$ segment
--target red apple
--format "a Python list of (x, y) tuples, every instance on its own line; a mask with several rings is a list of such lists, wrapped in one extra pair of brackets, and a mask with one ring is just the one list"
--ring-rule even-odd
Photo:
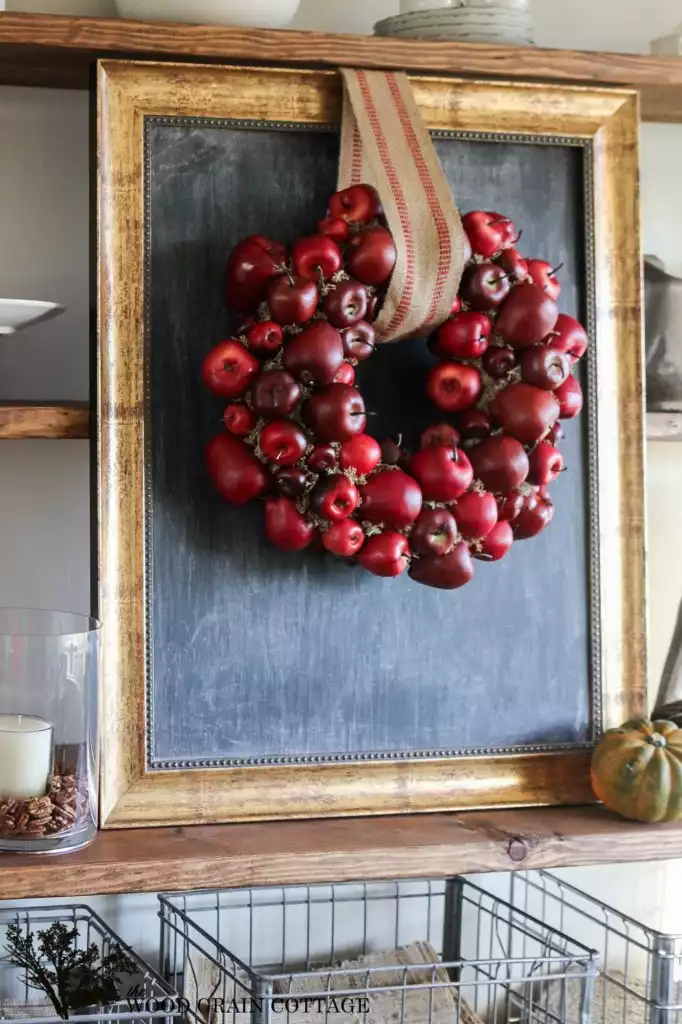
[(370, 477), (361, 490), (361, 508), (359, 514), (362, 520), (375, 524), (381, 524), (390, 529), (400, 530), (411, 525), (418, 517), (422, 508), (422, 492), (417, 481), (401, 470), (393, 470), (385, 469)]
[(495, 324), (496, 332), (500, 334), (507, 343), (516, 348), (520, 348), (540, 343), (555, 327), (558, 317), (558, 309), (555, 302), (544, 292), (533, 283), (523, 283), (515, 286), (501, 309)]
[(315, 446), (307, 459), (308, 468), (315, 473), (324, 473), (336, 469), (338, 465), (338, 455), (336, 449), (332, 444)]
[(555, 392), (550, 392), (522, 382), (512, 384), (497, 394), (492, 404), (491, 411), (506, 432), (524, 444), (533, 444), (544, 436), (559, 418), (560, 405)]
[(263, 372), (256, 382), (251, 395), (251, 401), (254, 411), (260, 416), (270, 419), (288, 416), (295, 409), (301, 398), (301, 388), (294, 378), (287, 372), (283, 370), (271, 370)]
[(236, 437), (224, 433), (212, 439), (205, 448), (205, 462), (207, 470), (218, 493), (233, 505), (241, 506), (263, 493), (269, 487), (270, 479), (267, 470), (255, 457), (249, 447)]
[(435, 333), (430, 340), (430, 348), (434, 353), (442, 358), (467, 359), (479, 359), (487, 350), (492, 329), (491, 323), (487, 316), (476, 312), (462, 312), (448, 319)]
[(414, 581), (437, 589), (452, 590), (460, 588), (472, 580), (474, 573), (474, 568), (468, 544), (460, 541), (447, 555), (422, 557), (413, 560), (410, 569), (410, 576)]
[(482, 541), (480, 551), (473, 552), (473, 557), (479, 560), (491, 562), (501, 561), (513, 545), (514, 536), (512, 527), (508, 521), (499, 521)]
[(431, 426), (422, 433), (420, 441), (421, 447), (423, 449), (442, 446), (456, 448), (459, 446), (461, 438), (459, 431), (449, 424), (444, 423)]
[(312, 492), (310, 500), (312, 511), (323, 519), (333, 523), (339, 522), (349, 517), (355, 510), (359, 503), (359, 496), (358, 489), (349, 478), (342, 474), (334, 474), (320, 480)]
[(366, 418), (364, 401), (359, 391), (353, 387), (342, 384), (330, 384), (310, 396), (304, 406), (303, 413), (305, 422), (313, 431), (318, 439), (325, 442), (346, 441), (359, 434), (364, 433), (366, 426)]
[(367, 229), (354, 236), (349, 243), (347, 254), (347, 267), (350, 274), (363, 284), (379, 287), (387, 282), (393, 272), (397, 258), (397, 252), (393, 238), (389, 231), (381, 227)]
[(497, 499), (498, 505), (498, 520), (511, 522), (519, 515), (524, 505), (524, 495), (519, 491), (516, 490), (509, 493), (499, 495)]
[(560, 267), (554, 267), (547, 261), (536, 259), (527, 260), (528, 273), (534, 283), (546, 293), (552, 300), (556, 300), (559, 296), (561, 292), (561, 285), (556, 275)]
[(511, 286), (508, 278), (496, 264), (490, 263), (482, 263), (471, 266), (465, 270), (460, 287), (460, 294), (463, 300), (467, 302), (476, 310), (483, 312), (499, 308), (510, 293)]
[(306, 490), (309, 484), (310, 480), (309, 474), (304, 470), (296, 467), (288, 467), (276, 471), (274, 478), (275, 485), (277, 490), (282, 496), (293, 499), (300, 497)]
[(363, 434), (341, 444), (339, 460), (342, 470), (353, 470), (361, 476), (365, 476), (370, 473), (380, 464), (382, 456), (381, 448), (377, 441), (369, 435)]
[(547, 338), (546, 341), (552, 348), (566, 353), (574, 363), (583, 357), (588, 347), (588, 336), (583, 326), (574, 318), (560, 313), (553, 330)]
[(400, 533), (390, 531), (369, 538), (359, 553), (359, 563), (364, 569), (377, 576), (385, 578), (394, 578), (400, 576), (406, 569), (409, 563), (410, 550), (407, 538)]
[(512, 219), (505, 215), (495, 211), (488, 211), (488, 216), (498, 223), (501, 227), (503, 235), (503, 242), (505, 246), (515, 246), (520, 239), (520, 235)]
[(265, 458), (279, 466), (292, 466), (301, 459), (306, 450), (308, 442), (305, 434), (295, 421), (285, 419), (272, 421), (264, 427), (260, 434), (259, 443), (260, 449)]
[(302, 277), (285, 274), (272, 278), (267, 287), (267, 301), (272, 319), (283, 325), (298, 325), (306, 323), (311, 320), (317, 310), (319, 299), (318, 289), (314, 282)]
[(295, 275), (318, 283), (320, 279), (328, 280), (343, 267), (343, 259), (341, 250), (335, 241), (327, 235), (320, 234), (297, 240), (292, 247), (292, 262)]
[(457, 295), (454, 300), (450, 311), (450, 315), (453, 316), (461, 311), (461, 299), (459, 295)]
[(227, 429), (233, 434), (237, 436), (244, 437), (251, 433), (257, 423), (257, 418), (251, 409), (247, 405), (231, 404), (226, 409), (224, 415), (224, 423)]
[(564, 457), (551, 443), (543, 441), (536, 446), (529, 456), (530, 470), (527, 481), (532, 485), (544, 487), (556, 480), (564, 468)]
[(565, 431), (560, 421), (557, 422), (547, 436), (547, 439), (555, 446), (565, 437)]
[(284, 336), (281, 326), (271, 321), (264, 321), (252, 325), (248, 330), (246, 335), (248, 348), (259, 356), (270, 356), (278, 352), (282, 345)]
[(410, 534), (410, 544), (413, 551), (420, 555), (443, 555), (448, 553), (458, 539), (457, 526), (454, 516), (446, 509), (438, 508), (425, 508), (416, 521)]
[(570, 376), (554, 393), (558, 401), (560, 409), (559, 416), (560, 419), (571, 419), (579, 415), (582, 410), (584, 402), (582, 388), (576, 377)]
[(327, 321), (317, 320), (293, 336), (285, 346), (283, 363), (286, 370), (305, 385), (325, 386), (332, 383), (344, 362), (344, 349), (340, 333)]
[(454, 501), (467, 491), (473, 480), (473, 470), (470, 460), (464, 452), (451, 446), (426, 448), (416, 453), (411, 460), (410, 471), (421, 486), (424, 500), (442, 502)]
[(516, 368), (517, 364), (517, 358), (513, 349), (506, 347), (493, 347), (488, 349), (483, 358), (483, 368), (494, 380), (504, 380), (512, 370)]
[(225, 296), (228, 307), (237, 312), (250, 312), (256, 309), (265, 297), (267, 284), (272, 277), (281, 271), (281, 267), (287, 262), (287, 252), (284, 246), (260, 235), (255, 235), (242, 240), (232, 251), (228, 259), (225, 278)]
[(344, 362), (335, 377), (333, 382), (348, 385), (353, 385), (355, 381), (355, 369), (350, 363)]
[(517, 540), (531, 539), (543, 531), (553, 520), (555, 511), (553, 503), (549, 497), (533, 494), (524, 499), (524, 505), (520, 513), (512, 523), (513, 537)]
[(349, 518), (332, 525), (330, 529), (322, 534), (322, 539), (324, 547), (333, 554), (340, 557), (353, 557), (357, 555), (365, 542), (365, 535), (361, 525), (356, 521)]
[(461, 536), (467, 540), (482, 540), (492, 529), (498, 521), (498, 510), (497, 503), (493, 495), (487, 492), (480, 492), (473, 490), (467, 492), (459, 499), (454, 507), (454, 514)]
[(475, 405), (481, 395), (482, 383), (480, 373), (476, 367), (460, 363), (440, 363), (429, 372), (426, 384), (426, 392), (430, 400), (441, 410), (450, 413), (460, 412)]
[(367, 313), (368, 305), (368, 295), (365, 287), (357, 281), (347, 280), (338, 283), (326, 296), (324, 302), (324, 311), (331, 324), (339, 328), (349, 327), (364, 319)]
[(482, 442), (471, 449), (470, 456), (476, 477), (491, 491), (497, 493), (505, 493), (513, 490), (525, 482), (529, 471), (528, 457), (521, 443), (512, 437), (497, 435)]
[(214, 395), (224, 398), (235, 398), (244, 394), (252, 384), (261, 369), (259, 361), (238, 341), (229, 340), (220, 343), (205, 358), (202, 369), (202, 376), (205, 387)]
[(463, 437), (468, 441), (485, 439), (491, 434), (493, 425), (490, 415), (485, 411), (481, 409), (472, 409), (462, 413), (459, 418), (459, 426)]
[(465, 231), (474, 254), (487, 258), (489, 258), (508, 245), (508, 235), (505, 229), (505, 225), (508, 221), (503, 220), (497, 215), (482, 211), (473, 211), (462, 217), (462, 225)]
[(569, 377), (571, 365), (569, 358), (566, 354), (547, 346), (534, 346), (523, 350), (520, 358), (523, 379), (529, 383), (541, 388), (554, 392)]
[(387, 466), (397, 466), (404, 460), (404, 454), (402, 448), (394, 439), (388, 439), (381, 443), (382, 459), (383, 464)]
[(318, 222), (318, 233), (328, 236), (338, 243), (342, 244), (346, 242), (350, 235), (350, 229), (349, 225), (346, 221), (339, 218), (328, 217)]
[(365, 224), (371, 222), (381, 215), (382, 209), (378, 193), (372, 185), (361, 184), (347, 188), (336, 193), (331, 198), (329, 204), (329, 217), (339, 219), (350, 224)]
[(287, 497), (267, 499), (265, 511), (266, 534), (270, 542), (281, 551), (290, 552), (298, 552), (308, 547), (312, 542), (315, 536), (315, 529), (298, 510), (295, 503)]
[(374, 353), (376, 346), (376, 333), (374, 327), (368, 321), (361, 321), (341, 332), (345, 355), (360, 362), (366, 360)]
[(502, 251), (496, 258), (496, 263), (506, 274), (510, 275), (510, 280), (517, 282), (525, 281), (528, 276), (528, 266), (526, 260), (513, 248), (509, 248)]

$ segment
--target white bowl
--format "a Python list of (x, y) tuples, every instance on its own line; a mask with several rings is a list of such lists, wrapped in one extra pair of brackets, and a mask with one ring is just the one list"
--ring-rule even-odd
[(426, 10), (432, 10), (438, 8), (453, 8), (462, 6), (463, 0), (401, 0), (400, 7), (400, 12), (403, 14)]
[(11, 335), (22, 329), (58, 315), (63, 311), (63, 306), (54, 303), (29, 300), (5, 299), (0, 299), (0, 335)]
[(145, 20), (163, 20), (202, 24), (238, 25), (269, 28), (279, 28), (289, 24), (298, 9), (300, 0), (116, 0), (121, 17)]
[(114, 0), (7, 0), (6, 11), (14, 12), (40, 13), (89, 17), (113, 17), (116, 13), (116, 6)]

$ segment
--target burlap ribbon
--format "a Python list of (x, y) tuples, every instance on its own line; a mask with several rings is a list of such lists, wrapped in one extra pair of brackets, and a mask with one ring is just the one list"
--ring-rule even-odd
[(373, 185), (379, 192), (388, 224), (396, 242), (398, 259), (383, 307), (376, 324), (378, 341), (387, 342), (430, 333), (447, 318), (457, 293), (465, 261), (465, 238), (459, 214), (430, 137), (423, 123), (406, 74), (343, 69), (344, 96), (339, 183), (340, 190), (362, 182)]

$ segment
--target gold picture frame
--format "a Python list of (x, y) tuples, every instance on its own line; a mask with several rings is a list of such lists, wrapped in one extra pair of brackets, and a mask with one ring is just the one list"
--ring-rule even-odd
[[(100, 614), (104, 625), (102, 716), (101, 823), (106, 828), (124, 828), (270, 819), (428, 812), (502, 806), (577, 804), (590, 801), (589, 750), (563, 750), (437, 760), (423, 759), (150, 771), (146, 747), (145, 424), (144, 319), (144, 124), (147, 117), (187, 117), (327, 124), (341, 121), (341, 77), (333, 71), (101, 61), (98, 65), (98, 217), (99, 221), (98, 464)], [(600, 385), (595, 427), (600, 458), (598, 475), (602, 688), (603, 720), (607, 727), (644, 710), (646, 669), (643, 458), (643, 377), (638, 187), (638, 115), (636, 94), (632, 91), (458, 80), (454, 78), (413, 76), (410, 81), (428, 129), (533, 136), (577, 137), (591, 141), (591, 183), (594, 199), (594, 279), (596, 302), (594, 357)]]

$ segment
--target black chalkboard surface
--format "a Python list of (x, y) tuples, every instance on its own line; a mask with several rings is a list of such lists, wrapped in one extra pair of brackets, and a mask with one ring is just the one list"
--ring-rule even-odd
[[(148, 506), (148, 759), (150, 769), (416, 756), (514, 748), (546, 749), (589, 745), (598, 726), (597, 623), (590, 594), (596, 527), (588, 417), (568, 424), (564, 449), (570, 469), (555, 486), (557, 513), (553, 525), (535, 541), (519, 543), (500, 565), (478, 565), (474, 582), (454, 594), (430, 590), (407, 580), (381, 581), (317, 552), (287, 557), (271, 548), (263, 537), (263, 507), (231, 508), (213, 494), (202, 464), (203, 444), (221, 429), (222, 406), (202, 390), (198, 375), (204, 354), (231, 329), (220, 291), (226, 254), (241, 237), (257, 232), (287, 241), (312, 230), (335, 186), (339, 137), (332, 131), (243, 127), (237, 124), (150, 118), (146, 125), (148, 312), (147, 349), (148, 404), (146, 415)], [(449, 134), (437, 139), (438, 152), (461, 209), (502, 209), (524, 228), (522, 251), (564, 264), (562, 309), (583, 316), (589, 302), (583, 142)], [(376, 436), (411, 435), (436, 416), (422, 392), (431, 357), (422, 341), (383, 346), (359, 377)]]

